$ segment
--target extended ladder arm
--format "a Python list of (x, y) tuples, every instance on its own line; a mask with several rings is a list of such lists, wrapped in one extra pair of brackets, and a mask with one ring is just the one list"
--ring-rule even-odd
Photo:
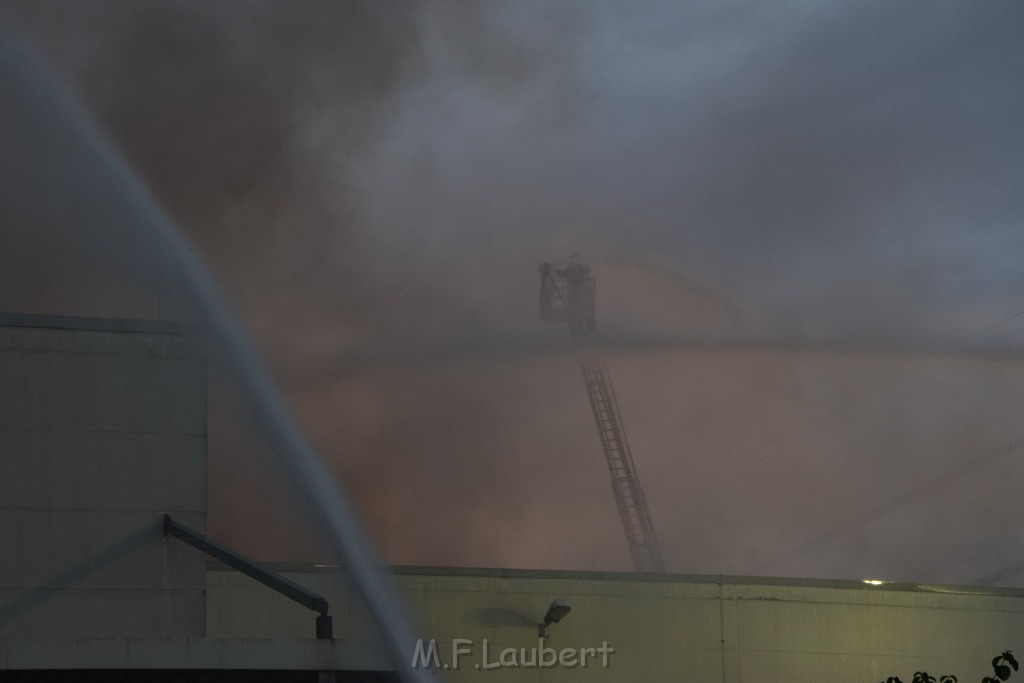
[(577, 347), (586, 389), (611, 477), (612, 488), (634, 565), (637, 571), (664, 572), (664, 562), (644, 493), (639, 482), (614, 392), (606, 370), (600, 361), (585, 350), (595, 327), (595, 284), (589, 269), (575, 253), (565, 269), (557, 269), (546, 263), (541, 265), (540, 313), (543, 321), (568, 323), (571, 338)]
[(583, 357), (580, 364), (591, 406), (611, 477), (611, 484), (636, 571), (665, 572), (664, 562), (644, 493), (639, 481), (613, 389), (606, 370), (598, 359), (592, 357)]

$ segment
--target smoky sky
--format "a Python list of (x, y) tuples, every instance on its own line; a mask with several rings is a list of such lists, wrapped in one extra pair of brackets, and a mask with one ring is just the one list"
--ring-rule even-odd
[[(589, 569), (629, 569), (606, 470), (566, 334), (536, 318), (537, 263), (583, 252), (598, 279), (599, 324), (609, 339), (738, 334), (767, 340), (762, 349), (607, 348), (607, 360), (670, 571), (972, 582), (1019, 561), (1022, 515), (1016, 504), (1024, 363), (913, 352), (913, 342), (1020, 345), (1024, 318), (1024, 10), (1017, 2), (10, 2), (0, 5), (3, 28), (35, 46), (198, 247), (264, 352), (299, 417), (360, 509), (387, 562)], [(244, 547), (280, 557), (316, 554), (282, 531), (274, 555), (245, 528), (248, 511), (270, 527), (277, 516), (263, 503), (272, 485), (240, 461), (215, 467), (217, 441), (211, 433), (211, 529)], [(7, 307), (30, 310), (40, 299), (38, 283), (30, 276), (7, 288)], [(75, 279), (66, 255), (45, 271), (47, 283)], [(821, 339), (820, 348), (775, 349), (770, 340)], [(845, 341), (870, 335), (879, 348), (837, 352)], [(121, 315), (152, 316), (147, 306), (128, 296)], [(46, 296), (46, 312), (61, 312), (59, 287)]]

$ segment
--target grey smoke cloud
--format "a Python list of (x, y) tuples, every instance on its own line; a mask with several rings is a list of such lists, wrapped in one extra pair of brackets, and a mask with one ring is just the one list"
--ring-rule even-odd
[[(627, 569), (628, 561), (585, 399), (570, 353), (552, 344), (563, 332), (536, 321), (536, 263), (581, 250), (599, 276), (599, 321), (610, 338), (650, 338), (737, 334), (752, 339), (889, 340), (901, 353), (793, 349), (608, 350), (608, 358), (641, 474), (672, 570), (968, 581), (1021, 559), (1005, 541), (1019, 536), (1021, 517), (1001, 488), (1021, 475), (1012, 453), (987, 457), (1019, 435), (1020, 363), (905, 353), (915, 342), (1018, 343), (1024, 317), (991, 327), (1024, 308), (1021, 215), (1023, 56), (1017, 45), (1024, 18), (1018, 3), (754, 2), (399, 2), (385, 10), (365, 3), (98, 3), (87, 13), (72, 3), (6, 3), (5, 26), (34, 40), (87, 104), (220, 275), (315, 439), (351, 491), (389, 561), (411, 563)], [(233, 511), (260, 499), (262, 487), (231, 479), (220, 505), (223, 530), (246, 542)], [(438, 360), (428, 350), (463, 341), (474, 353)], [(517, 355), (491, 349), (494, 338), (528, 350)], [(379, 351), (426, 349), (390, 363)], [(351, 363), (378, 352), (383, 362)]]
[[(941, 300), (963, 297), (964, 282), (948, 285), (949, 272), (995, 291), (989, 271), (1013, 268), (990, 252), (983, 269), (963, 254), (993, 244), (1005, 255), (1020, 242), (1014, 223), (1020, 207), (1015, 185), (1021, 141), (1013, 132), (1021, 101), (1014, 83), (1022, 65), (1013, 44), (1020, 11), (1005, 2), (974, 8), (942, 3), (923, 14), (906, 5), (886, 3), (790, 3), (768, 10), (748, 3), (706, 4), (645, 3), (627, 10), (606, 2), (572, 4), (583, 28), (551, 41), (571, 45), (533, 65), (534, 78), (499, 82), (486, 61), (439, 37), (425, 52), (434, 70), (393, 94), (404, 106), (362, 174), (374, 216), (406, 228), (399, 236), (425, 251), (457, 243), (501, 253), (546, 241), (564, 252), (571, 244), (661, 256), (727, 291), (787, 301), (757, 301), (771, 315), (813, 309), (823, 294), (857, 293), (852, 324), (903, 317), (911, 305), (915, 314), (947, 315), (943, 300), (930, 304), (913, 286), (932, 291), (945, 285)], [(511, 35), (523, 35), (543, 12), (500, 4), (494, 21)], [(427, 26), (445, 38), (444, 21), (427, 13)], [(521, 49), (530, 53), (535, 44), (523, 39)], [(391, 195), (396, 179), (404, 192)], [(472, 201), (485, 192), (489, 202)]]

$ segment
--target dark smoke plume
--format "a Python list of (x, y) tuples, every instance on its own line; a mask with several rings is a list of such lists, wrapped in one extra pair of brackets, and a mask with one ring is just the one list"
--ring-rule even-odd
[[(1024, 13), (1016, 2), (903, 4), (877, 1), (820, 3), (638, 2), (318, 3), (97, 2), (90, 9), (56, 1), (4, 3), (4, 27), (35, 43), (86, 104), (221, 277), (312, 435), (356, 499), (388, 561), (416, 563), (628, 569), (628, 559), (573, 356), (536, 318), (536, 263), (583, 251), (599, 279), (599, 319), (609, 338), (673, 338), (732, 335), (767, 339), (764, 349), (608, 349), (608, 361), (671, 570), (968, 581), (1021, 560), (1003, 541), (1021, 529), (1021, 513), (992, 489), (1021, 479), (1015, 451), (1024, 366), (1006, 355), (986, 360), (914, 353), (912, 348), (1019, 343), (1024, 305), (1024, 233), (1020, 229), (1024, 53), (1018, 47)], [(27, 285), (5, 307), (111, 313), (111, 298), (72, 297), (58, 283), (82, 277), (73, 252), (22, 271), (19, 283), (41, 273), (53, 291)], [(212, 519), (244, 544), (243, 517), (273, 486), (225, 465), (211, 480)], [(140, 296), (122, 301), (123, 315), (159, 316), (159, 302)], [(281, 532), (280, 555), (315, 555), (314, 551)], [(771, 348), (779, 338), (824, 340), (814, 348)], [(849, 339), (880, 339), (877, 349), (849, 350)], [(431, 351), (453, 344), (466, 351), (446, 359)]]

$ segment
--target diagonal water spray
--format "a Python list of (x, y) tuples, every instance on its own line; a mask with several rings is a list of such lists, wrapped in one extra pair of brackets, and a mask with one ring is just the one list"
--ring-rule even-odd
[(128, 267), (131, 275), (152, 284), (154, 291), (178, 296), (178, 317), (199, 317), (209, 325), (210, 336), (224, 348), (224, 360), (270, 446), (307, 504), (355, 589), (368, 605), (396, 672), (406, 681), (428, 680), (425, 673), (407, 667), (406, 655), (414, 638), (383, 571), (369, 559), (373, 556), (353, 514), (330, 475), (299, 431), (271, 385), (264, 368), (224, 304), (212, 278), (149, 193), (108, 144), (95, 131), (84, 112), (53, 86), (25, 49), (0, 42), (0, 186), (6, 195), (0, 205), (0, 223), (6, 232), (45, 230), (48, 225), (74, 222), (101, 259)]

